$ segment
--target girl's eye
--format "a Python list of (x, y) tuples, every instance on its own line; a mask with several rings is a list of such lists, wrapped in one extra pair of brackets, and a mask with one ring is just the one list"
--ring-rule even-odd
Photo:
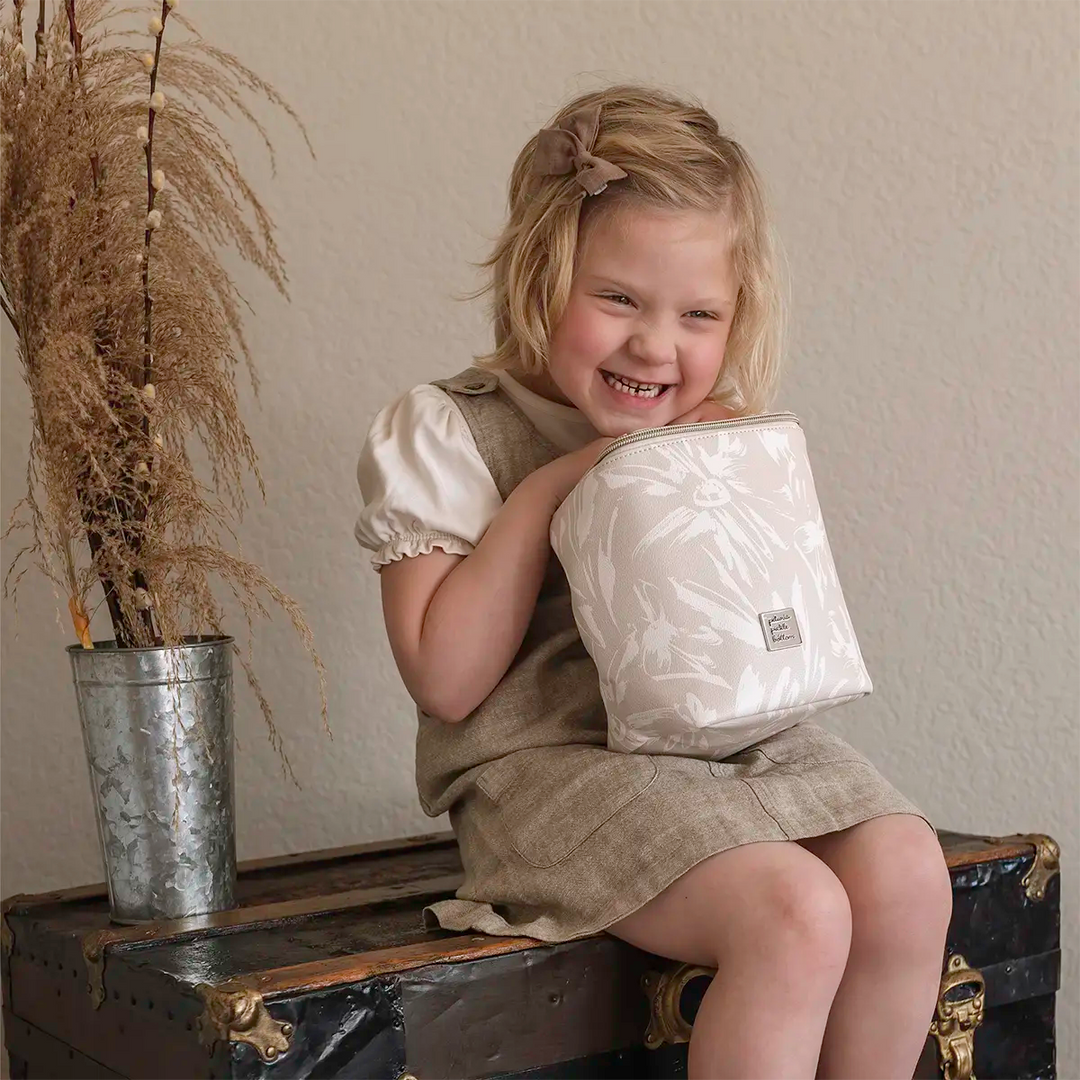
[[(630, 297), (620, 293), (599, 293), (600, 299), (609, 300), (613, 303), (617, 303), (620, 307), (634, 306), (634, 302)], [(702, 311), (689, 311), (686, 313), (696, 319), (716, 319), (716, 315), (711, 311)]]

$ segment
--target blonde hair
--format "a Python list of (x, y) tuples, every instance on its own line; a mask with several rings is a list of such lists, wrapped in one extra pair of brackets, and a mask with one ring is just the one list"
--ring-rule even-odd
[(471, 300), (493, 291), (490, 309), (496, 349), (472, 358), (477, 366), (496, 371), (517, 363), (526, 373), (537, 374), (545, 368), (552, 334), (565, 312), (584, 243), (597, 222), (628, 211), (696, 211), (725, 213), (731, 226), (731, 253), (739, 289), (721, 373), (709, 397), (744, 416), (766, 411), (778, 383), (786, 320), (786, 305), (779, 264), (781, 251), (772, 226), (761, 180), (743, 147), (719, 131), (718, 123), (703, 106), (655, 88), (639, 85), (616, 85), (580, 95), (560, 109), (546, 126), (561, 127), (576, 111), (600, 105), (599, 129), (592, 153), (624, 169), (629, 177), (614, 181), (599, 195), (586, 197), (573, 175), (532, 177), (529, 173), (538, 136), (531, 137), (514, 162), (509, 187), (509, 217), (489, 257), (475, 267), (494, 270), (489, 281), (478, 291), (454, 299)]

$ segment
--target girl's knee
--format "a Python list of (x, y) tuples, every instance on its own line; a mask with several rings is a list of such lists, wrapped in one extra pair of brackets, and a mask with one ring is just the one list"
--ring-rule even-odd
[(934, 837), (925, 839), (912, 854), (913, 876), (922, 893), (928, 914), (934, 916), (943, 929), (947, 929), (951, 920), (953, 905), (953, 893), (951, 876), (939, 841)]
[(951, 877), (938, 838), (924, 827), (907, 829), (894, 835), (886, 850), (868, 863), (864, 872), (853, 875), (845, 882), (855, 912), (856, 932), (861, 924), (867, 934), (876, 935), (883, 945), (910, 950), (925, 942), (928, 947), (940, 947), (951, 921), (953, 902)]
[(907, 869), (903, 890), (910, 920), (920, 922), (931, 942), (937, 942), (945, 936), (951, 921), (953, 906), (953, 896), (951, 876), (938, 840), (934, 837), (927, 837), (913, 842), (905, 860)]
[(688, 962), (714, 967), (746, 961), (792, 972), (805, 979), (842, 973), (851, 946), (852, 914), (845, 888), (826, 865), (794, 842), (760, 842), (729, 849), (698, 864), (641, 909), (608, 928), (609, 932), (647, 951)]
[(754, 846), (766, 849), (758, 861), (742, 868), (746, 875), (739, 889), (741, 904), (734, 918), (726, 915), (718, 927), (717, 951), (722, 955), (748, 952), (805, 970), (843, 970), (851, 945), (852, 911), (844, 886), (826, 865), (793, 842)]

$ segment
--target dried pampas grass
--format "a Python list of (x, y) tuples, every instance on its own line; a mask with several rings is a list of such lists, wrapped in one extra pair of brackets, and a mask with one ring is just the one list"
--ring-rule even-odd
[[(270, 616), (257, 596), (263, 591), (287, 613), (318, 673), (323, 722), (329, 734), (324, 669), (301, 609), (254, 565), (225, 549), (219, 535), (244, 513), (243, 473), (250, 469), (266, 497), (256, 455), (238, 411), (234, 369), (243, 358), (257, 394), (258, 380), (242, 330), (239, 294), (214, 250), (230, 247), (265, 273), (286, 298), (286, 275), (271, 221), (239, 171), (234, 154), (198, 102), (241, 115), (257, 128), (274, 159), (269, 137), (242, 100), (241, 90), (261, 95), (291, 116), (306, 141), (303, 125), (277, 92), (230, 54), (204, 41), (171, 0), (150, 7), (146, 31), (110, 30), (110, 20), (140, 12), (99, 0), (63, 0), (46, 26), (44, 0), (38, 4), (33, 59), (23, 45), (24, 0), (3, 4), (0, 31), (0, 304), (14, 329), (34, 412), (26, 494), (7, 529), (29, 529), (33, 540), (14, 557), (3, 586), (26, 554), (66, 594), (77, 637), (90, 649), (90, 598), (100, 583), (118, 647), (174, 646), (193, 636), (223, 635), (223, 612), (209, 588), (211, 574), (224, 581), (245, 612), (250, 640), (247, 658), (234, 646), (286, 769), (289, 765), (251, 664), (252, 615)], [(212, 471), (211, 488), (197, 479), (185, 444), (192, 435), (203, 442)], [(167, 43), (176, 22), (193, 36)], [(13, 595), (25, 568), (9, 583)]]

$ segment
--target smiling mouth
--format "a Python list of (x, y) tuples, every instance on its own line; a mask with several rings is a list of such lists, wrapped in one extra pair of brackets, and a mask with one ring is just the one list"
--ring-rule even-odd
[(668, 390), (672, 384), (654, 383), (645, 383), (619, 376), (601, 369), (601, 374), (607, 384), (615, 390), (633, 397), (656, 398)]

